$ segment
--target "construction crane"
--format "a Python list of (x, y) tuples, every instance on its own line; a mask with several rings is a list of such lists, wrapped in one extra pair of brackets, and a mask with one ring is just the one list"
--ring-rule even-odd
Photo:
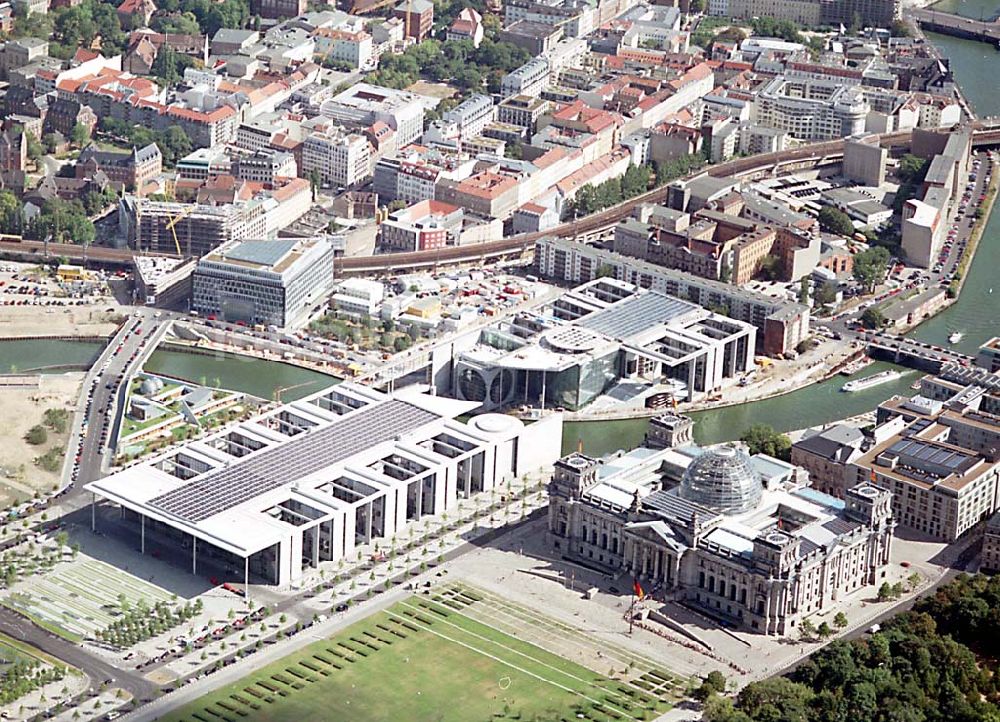
[(175, 229), (176, 225), (194, 210), (196, 206), (192, 203), (184, 206), (180, 212), (170, 218), (165, 226), (171, 233), (175, 244), (176, 252), (178, 256), (183, 256), (180, 244)]

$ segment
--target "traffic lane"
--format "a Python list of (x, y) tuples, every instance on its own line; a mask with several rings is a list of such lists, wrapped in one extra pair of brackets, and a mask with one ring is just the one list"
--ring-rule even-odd
[(115, 667), (84, 649), (68, 641), (54, 635), (36, 626), (26, 618), (6, 608), (0, 607), (0, 631), (37, 648), (49, 655), (63, 661), (87, 674), (93, 686), (97, 687), (103, 682), (113, 679), (113, 684), (121, 687), (140, 700), (150, 697), (158, 687), (136, 673)]

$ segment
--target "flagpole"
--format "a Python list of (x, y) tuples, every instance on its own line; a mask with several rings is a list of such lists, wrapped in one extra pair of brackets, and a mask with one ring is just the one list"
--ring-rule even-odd
[(633, 631), (634, 617), (634, 612), (635, 598), (636, 596), (633, 587), (632, 600), (630, 606), (628, 610), (629, 624), (629, 631), (628, 633), (630, 637)]

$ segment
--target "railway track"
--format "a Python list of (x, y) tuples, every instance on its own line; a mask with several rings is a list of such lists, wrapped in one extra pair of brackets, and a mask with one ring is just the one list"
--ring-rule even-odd
[[(539, 238), (551, 236), (571, 238), (608, 228), (630, 215), (637, 206), (648, 203), (663, 203), (667, 196), (667, 186), (662, 186), (610, 208), (571, 222), (567, 222), (542, 232), (521, 234), (473, 245), (432, 250), (336, 259), (335, 275), (385, 272), (418, 267), (425, 268), (465, 261), (470, 262), (527, 252)], [(802, 161), (832, 159), (843, 154), (844, 140), (835, 140), (811, 144), (790, 150), (737, 159), (713, 166), (707, 172), (714, 177), (743, 176)], [(87, 259), (98, 264), (123, 266), (131, 265), (134, 252), (128, 249), (115, 249), (90, 246), (86, 251), (78, 245), (48, 243), (48, 255), (79, 261), (85, 254)], [(0, 254), (40, 257), (45, 253), (45, 243), (37, 241), (15, 242), (0, 240)], [(909, 130), (879, 135), (879, 144), (889, 147), (908, 146), (910, 137)]]

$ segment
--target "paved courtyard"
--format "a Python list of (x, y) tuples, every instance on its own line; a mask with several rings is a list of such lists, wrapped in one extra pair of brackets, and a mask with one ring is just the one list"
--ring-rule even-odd
[[(656, 611), (671, 619), (671, 627), (647, 619), (630, 634), (625, 616), (630, 600), (630, 577), (611, 578), (553, 555), (544, 540), (544, 521), (531, 523), (500, 540), (500, 545), (477, 550), (448, 565), (450, 580), (473, 584), (502, 599), (567, 624), (596, 639), (658, 661), (679, 676), (702, 676), (716, 668), (739, 685), (778, 673), (821, 646), (821, 642), (804, 642), (797, 637), (777, 638), (723, 629), (716, 622), (681, 604), (648, 599), (636, 606), (642, 611)], [(832, 628), (835, 614), (843, 610), (849, 622), (843, 633), (866, 628), (877, 618), (944, 576), (960, 552), (926, 538), (896, 537), (885, 577), (844, 599), (840, 603), (810, 617), (815, 627), (826, 621)], [(904, 584), (916, 573), (921, 577), (917, 587), (895, 602), (878, 602), (877, 589), (883, 582)], [(568, 657), (592, 667), (596, 662), (587, 655), (608, 654), (606, 649), (565, 649)]]

